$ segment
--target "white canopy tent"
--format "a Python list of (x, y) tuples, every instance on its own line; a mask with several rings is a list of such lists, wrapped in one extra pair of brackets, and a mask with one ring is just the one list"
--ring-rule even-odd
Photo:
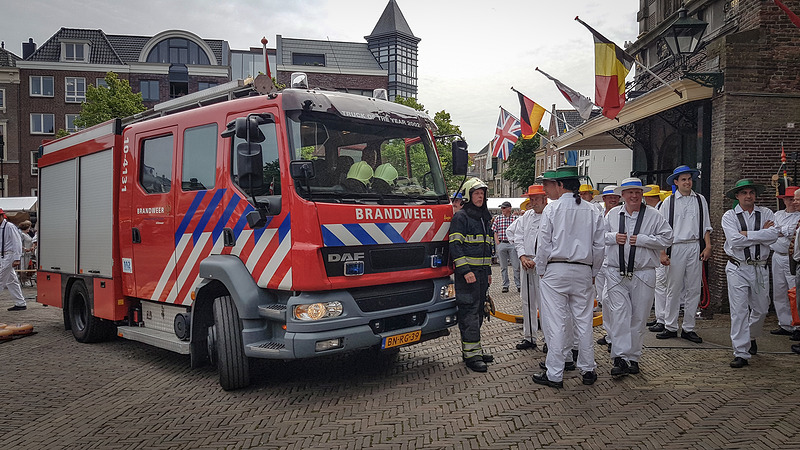
[(36, 197), (0, 197), (0, 208), (6, 212), (21, 211), (27, 212), (36, 211), (38, 198)]

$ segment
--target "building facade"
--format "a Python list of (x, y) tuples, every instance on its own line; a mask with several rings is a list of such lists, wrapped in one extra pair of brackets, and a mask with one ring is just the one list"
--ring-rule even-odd
[[(4, 48), (4, 45), (0, 45), (0, 134), (2, 141), (2, 152), (0, 152), (0, 196), (8, 196), (10, 180), (18, 182), (19, 163), (20, 159), (19, 126), (19, 102), (20, 80), (17, 63), (22, 59)], [(33, 175), (39, 170), (33, 165), (30, 170)]]

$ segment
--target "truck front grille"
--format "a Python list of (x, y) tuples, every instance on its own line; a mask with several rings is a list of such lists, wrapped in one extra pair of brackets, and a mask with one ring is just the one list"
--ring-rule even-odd
[(363, 288), (355, 288), (350, 291), (360, 309), (364, 312), (370, 312), (381, 311), (429, 302), (433, 299), (434, 292), (434, 284), (432, 280), (401, 283)]

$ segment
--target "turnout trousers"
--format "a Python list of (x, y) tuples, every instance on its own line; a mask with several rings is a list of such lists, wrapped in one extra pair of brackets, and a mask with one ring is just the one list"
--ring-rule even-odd
[(606, 275), (607, 286), (606, 307), (604, 303), (604, 320), (606, 314), (612, 317), (610, 328), (610, 334), (612, 343), (611, 358), (620, 357), (627, 361), (639, 362), (642, 354), (642, 346), (646, 322), (653, 304), (655, 280), (655, 269), (644, 269), (636, 271), (632, 277), (622, 277), (617, 268), (609, 268)]
[(565, 357), (570, 351), (573, 338), (573, 330), (568, 329), (569, 319), (573, 320), (573, 326), (578, 335), (579, 344), (577, 366), (583, 372), (594, 371), (596, 367), (592, 337), (592, 315), (594, 291), (592, 283), (591, 266), (561, 263), (549, 263), (540, 281), (541, 294), (541, 308), (543, 329), (549, 350), (546, 358), (547, 376), (550, 381), (562, 381)]
[(768, 276), (767, 266), (756, 266), (743, 263), (739, 267), (728, 261), (726, 268), (731, 319), (731, 338), (734, 356), (750, 360), (750, 341), (759, 337), (762, 332), (765, 317), (769, 307)]
[(670, 265), (666, 267), (666, 276), (667, 290), (665, 326), (667, 330), (678, 331), (678, 321), (681, 299), (685, 300), (682, 330), (686, 332), (694, 331), (696, 321), (695, 317), (700, 300), (702, 276), (702, 266), (699, 256), (700, 252), (697, 240), (683, 243), (673, 244), (671, 252)]
[(489, 267), (472, 266), (471, 270), (476, 276), (476, 283), (467, 283), (462, 276), (455, 276), (455, 282), (458, 326), (461, 335), (462, 347), (462, 355), (464, 359), (482, 355), (480, 328), (483, 320), (484, 308), (488, 287)]

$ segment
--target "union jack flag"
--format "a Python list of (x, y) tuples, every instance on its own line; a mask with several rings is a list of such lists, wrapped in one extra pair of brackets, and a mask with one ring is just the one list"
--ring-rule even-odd
[(500, 157), (504, 160), (508, 159), (510, 153), (521, 134), (521, 128), (520, 121), (502, 107), (501, 110), (492, 146), (492, 157)]

